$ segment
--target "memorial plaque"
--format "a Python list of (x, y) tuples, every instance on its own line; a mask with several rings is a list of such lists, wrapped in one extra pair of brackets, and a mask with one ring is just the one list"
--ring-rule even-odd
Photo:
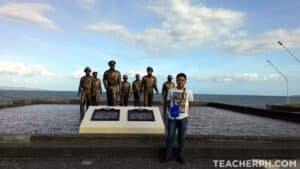
[(90, 106), (86, 112), (83, 119), (80, 124), (79, 133), (82, 134), (158, 134), (165, 135), (165, 128), (161, 113), (159, 107), (139, 107), (127, 106), (129, 107), (121, 106)]
[(120, 114), (120, 110), (118, 109), (107, 109), (103, 108), (101, 109), (95, 109), (92, 116), (91, 121), (119, 121)]
[(155, 121), (154, 114), (153, 115), (153, 110), (141, 109), (130, 109), (132, 110), (128, 110), (128, 121)]

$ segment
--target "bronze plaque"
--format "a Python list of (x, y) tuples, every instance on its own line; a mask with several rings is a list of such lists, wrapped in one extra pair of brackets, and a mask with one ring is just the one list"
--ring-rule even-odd
[(155, 121), (154, 114), (153, 110), (141, 109), (130, 109), (132, 110), (128, 110), (128, 121)]
[(98, 109), (94, 110), (91, 121), (119, 121), (120, 115), (120, 110), (116, 109), (114, 109), (108, 108), (110, 109), (101, 108), (103, 109)]

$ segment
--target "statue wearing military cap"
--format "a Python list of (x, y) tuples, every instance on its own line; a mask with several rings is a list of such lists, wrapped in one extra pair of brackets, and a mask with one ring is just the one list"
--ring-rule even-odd
[(84, 70), (84, 72), (91, 72), (91, 71), (90, 67), (85, 67)]
[(114, 60), (110, 60), (108, 63), (108, 64), (110, 68), (104, 72), (103, 77), (103, 83), (106, 90), (107, 98), (107, 105), (110, 106), (116, 106), (117, 104), (117, 97), (119, 96), (121, 81), (121, 73), (115, 69), (116, 62)]
[(148, 68), (147, 66), (147, 73), (149, 71), (153, 72), (153, 68), (149, 66)]
[(171, 76), (173, 75), (168, 75), (167, 80), (167, 81), (163, 83), (162, 90), (163, 107), (164, 111), (164, 115), (166, 115), (167, 108), (168, 104), (166, 103), (168, 103), (167, 98), (168, 92), (170, 89), (175, 87), (175, 83), (172, 82), (173, 77)]
[(115, 65), (117, 63), (113, 60), (110, 60), (108, 63), (108, 65)]
[(123, 80), (121, 84), (121, 90), (120, 101), (120, 105), (123, 106), (128, 106), (128, 101), (130, 93), (130, 83), (127, 81), (128, 77), (127, 75), (123, 75)]
[(141, 106), (140, 100), (142, 92), (142, 83), (140, 79), (140, 75), (138, 74), (136, 74), (136, 80), (132, 83), (132, 87), (134, 98), (134, 106)]
[(157, 94), (158, 92), (157, 85), (157, 81), (155, 76), (152, 75), (153, 72), (153, 68), (151, 67), (147, 67), (147, 75), (143, 77), (142, 82), (142, 88), (144, 96), (144, 106), (148, 106), (150, 107), (152, 106), (153, 96), (153, 90), (154, 88)]
[(84, 68), (85, 76), (81, 77), (78, 90), (78, 96), (80, 96), (80, 119), (82, 120), (84, 116), (85, 109), (84, 108), (86, 105), (86, 109), (90, 106), (91, 102), (92, 86), (93, 79), (91, 75), (90, 76), (91, 70), (89, 67), (86, 67)]
[(93, 72), (92, 74), (93, 76), (92, 91), (92, 105), (96, 106), (100, 104), (100, 98), (102, 94), (102, 88), (101, 81), (98, 77), (97, 78), (98, 74), (97, 72)]

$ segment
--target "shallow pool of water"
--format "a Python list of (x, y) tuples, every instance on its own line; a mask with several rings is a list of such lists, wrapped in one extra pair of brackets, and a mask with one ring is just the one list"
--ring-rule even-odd
[[(191, 109), (188, 127), (188, 134), (201, 135), (219, 135), (252, 136), (287, 136), (300, 137), (300, 124), (291, 122), (245, 114), (207, 107), (195, 107)], [(0, 109), (0, 133), (19, 133), (60, 134), (65, 133), (74, 134), (78, 133), (80, 123), (79, 120), (79, 105), (32, 105), (30, 106), (26, 106), (10, 108)]]

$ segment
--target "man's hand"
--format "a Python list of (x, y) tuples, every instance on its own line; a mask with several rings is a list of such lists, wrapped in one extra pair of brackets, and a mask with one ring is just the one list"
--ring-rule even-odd
[(189, 105), (189, 109), (192, 108), (192, 102), (190, 100)]

